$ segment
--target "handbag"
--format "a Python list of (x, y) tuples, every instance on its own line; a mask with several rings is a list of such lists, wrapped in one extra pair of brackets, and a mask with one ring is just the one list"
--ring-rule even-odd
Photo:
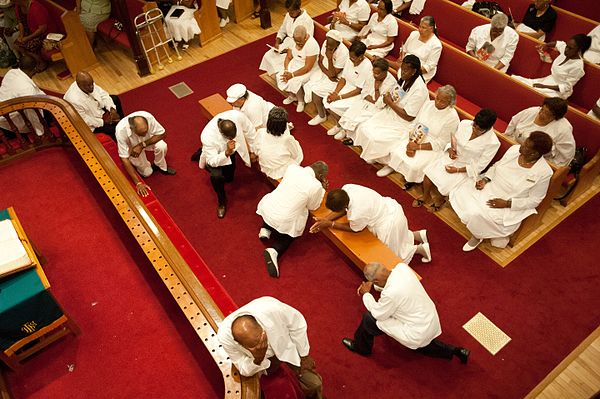
[(570, 166), (569, 174), (574, 175), (575, 180), (568, 189), (565, 194), (554, 199), (559, 201), (565, 199), (575, 188), (578, 183), (579, 179), (579, 175), (586, 161), (587, 149), (586, 147), (577, 147), (574, 156), (569, 166)]

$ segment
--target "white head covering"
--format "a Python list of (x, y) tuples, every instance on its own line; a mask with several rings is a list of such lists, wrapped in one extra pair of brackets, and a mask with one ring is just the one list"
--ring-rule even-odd
[(247, 88), (242, 84), (238, 83), (233, 85), (228, 88), (226, 93), (227, 97), (226, 101), (230, 103), (232, 103), (244, 96), (247, 91)]
[(331, 38), (336, 41), (341, 43), (343, 39), (342, 36), (342, 35), (338, 30), (332, 29), (326, 33), (326, 37), (329, 38)]

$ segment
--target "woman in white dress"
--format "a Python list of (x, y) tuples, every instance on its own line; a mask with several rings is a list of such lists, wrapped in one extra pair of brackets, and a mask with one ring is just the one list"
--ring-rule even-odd
[(337, 9), (332, 13), (329, 28), (339, 30), (345, 40), (353, 41), (354, 39), (367, 23), (371, 13), (370, 7), (366, 0), (340, 0)]
[(340, 140), (346, 138), (343, 143), (349, 145), (353, 144), (356, 129), (359, 124), (369, 119), (385, 107), (384, 96), (388, 95), (394, 90), (397, 85), (395, 78), (389, 71), (389, 64), (387, 60), (379, 57), (372, 62), (372, 73), (365, 82), (360, 94), (360, 99), (354, 100), (338, 121), (341, 130), (335, 137)]
[(491, 23), (478, 26), (472, 29), (465, 49), (468, 54), (496, 69), (506, 72), (515, 53), (519, 39), (519, 34), (513, 29), (507, 26), (509, 21), (506, 14), (498, 13), (492, 17)]
[(587, 35), (591, 37), (591, 45), (587, 52), (585, 52), (584, 57), (585, 61), (595, 64), (600, 64), (600, 25), (598, 25)]
[(556, 96), (551, 98), (545, 98), (541, 106), (531, 107), (519, 112), (513, 116), (504, 134), (512, 138), (520, 144), (524, 142), (532, 131), (541, 131), (546, 133), (553, 139), (553, 148), (546, 156), (546, 160), (557, 166), (565, 166), (569, 165), (575, 154), (576, 146), (573, 134), (573, 128), (570, 122), (564, 117), (568, 110), (568, 102)]
[(552, 149), (552, 139), (545, 132), (533, 132), (523, 144), (515, 145), (508, 149), (502, 158), (498, 161), (475, 183), (468, 179), (450, 192), (450, 202), (454, 210), (473, 236), (463, 247), (463, 251), (472, 251), (485, 239), (490, 238), (493, 246), (503, 248), (508, 244), (511, 235), (516, 232), (523, 220), (536, 212), (536, 208), (545, 197), (553, 172), (543, 156)]
[(544, 95), (552, 97), (557, 96), (564, 99), (569, 98), (573, 92), (573, 88), (578, 81), (584, 76), (584, 63), (582, 57), (591, 44), (591, 38), (583, 34), (574, 35), (567, 43), (560, 41), (547, 43), (541, 46), (541, 49), (547, 51), (552, 48), (556, 48), (561, 54), (553, 61), (551, 69), (551, 75), (541, 78), (532, 79), (514, 75), (512, 77), (533, 88)]
[[(173, 4), (165, 18), (166, 25), (171, 35), (177, 44), (183, 41), (182, 49), (186, 50), (189, 46), (189, 41), (192, 40), (195, 35), (198, 35), (202, 32), (196, 20), (194, 14), (198, 7), (196, 0), (172, 0)], [(172, 16), (175, 13), (180, 16)]]
[(393, 49), (395, 39), (398, 34), (398, 23), (392, 13), (393, 9), (391, 0), (379, 0), (377, 8), (377, 13), (372, 14), (366, 28), (362, 30), (358, 38), (362, 40), (367, 46), (368, 54), (375, 57), (386, 57), (389, 52)]
[(276, 40), (273, 46), (264, 54), (260, 64), (259, 69), (264, 71), (272, 75), (283, 68), (283, 64), (287, 54), (287, 49), (292, 48), (295, 44), (293, 38), (294, 29), (298, 26), (304, 26), (307, 32), (310, 36), (314, 36), (314, 22), (310, 16), (305, 10), (301, 9), (301, 0), (286, 0), (285, 5), (287, 12), (276, 36)]
[(262, 128), (258, 130), (257, 135), (256, 155), (262, 172), (272, 179), (277, 180), (283, 177), (288, 166), (292, 164), (299, 165), (303, 159), (303, 152), (298, 142), (290, 133), (288, 126), (288, 115), (285, 109), (278, 107), (274, 107), (269, 112), (266, 128)]
[(420, 198), (414, 200), (413, 207), (428, 206), (429, 211), (434, 212), (440, 209), (450, 191), (461, 184), (466, 180), (475, 181), (492, 160), (500, 146), (500, 142), (493, 128), (496, 118), (496, 113), (490, 109), (481, 109), (475, 116), (474, 120), (462, 120), (452, 137), (451, 142), (446, 151), (424, 169), (425, 175), (422, 186), (423, 194)]
[(442, 155), (444, 150), (451, 140), (451, 135), (455, 132), (459, 122), (459, 118), (454, 106), (456, 102), (456, 90), (450, 85), (441, 87), (437, 90), (435, 100), (426, 102), (421, 109), (408, 134), (403, 135), (400, 142), (391, 149), (388, 165), (377, 172), (377, 176), (384, 177), (395, 171), (401, 173), (406, 181), (405, 189), (409, 188), (412, 183), (422, 183), (424, 176), (424, 170), (429, 164)]
[[(399, 59), (404, 59), (405, 56), (411, 54), (417, 56), (421, 63), (421, 72), (426, 83), (428, 83), (434, 76), (437, 70), (438, 63), (442, 50), (442, 44), (437, 35), (437, 29), (435, 21), (432, 16), (426, 16), (421, 19), (418, 30), (410, 33), (403, 46)], [(398, 71), (399, 63), (392, 62), (390, 66)]]
[(429, 96), (428, 90), (420, 72), (420, 62), (418, 57), (414, 55), (407, 55), (401, 65), (399, 85), (394, 92), (383, 95), (382, 101), (385, 107), (364, 123), (358, 126), (356, 133), (355, 144), (362, 147), (361, 158), (368, 163), (376, 162), (387, 164), (391, 150), (407, 136), (409, 128)]

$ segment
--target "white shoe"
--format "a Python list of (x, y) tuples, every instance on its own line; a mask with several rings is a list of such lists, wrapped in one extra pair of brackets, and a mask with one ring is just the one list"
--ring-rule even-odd
[(265, 240), (269, 239), (271, 235), (271, 231), (270, 230), (265, 228), (261, 228), (258, 235), (259, 239), (264, 240)]
[(282, 102), (284, 105), (288, 105), (296, 101), (297, 97), (295, 96), (289, 95), (291, 96), (286, 97)]
[(228, 16), (227, 18), (223, 19), (220, 20), (219, 26), (222, 28), (225, 27), (230, 21)]
[(394, 172), (394, 169), (386, 165), (382, 168), (376, 173), (378, 177), (384, 177), (389, 175)]
[(318, 115), (317, 115), (311, 119), (308, 123), (308, 125), (314, 126), (319, 125), (324, 122), (327, 121), (327, 117), (321, 117)]
[(334, 139), (338, 140), (342, 140), (346, 137), (346, 133), (345, 130), (342, 129), (334, 135)]
[(429, 243), (424, 243), (420, 244), (424, 251), (425, 251), (426, 255), (422, 257), (421, 262), (424, 263), (430, 263), (432, 259), (430, 246)]
[(428, 243), (427, 230), (423, 229), (424, 230), (420, 230), (417, 232), (420, 236), (422, 240), (421, 242), (424, 244), (424, 243)]
[(339, 125), (335, 125), (335, 126), (328, 130), (327, 131), (327, 135), (333, 136), (340, 132), (342, 129)]
[(304, 111), (305, 103), (303, 102), (298, 101), (297, 107), (296, 108), (296, 112), (300, 113)]
[(182, 46), (182, 50), (187, 50), (189, 48), (189, 44), (184, 42)]
[(290, 131), (294, 129), (295, 126), (294, 125), (292, 122), (288, 122), (288, 125), (287, 123), (288, 128)]
[(276, 250), (272, 248), (266, 248), (263, 253), (264, 258), (267, 266), (267, 270), (270, 276), (277, 278), (279, 277), (279, 271), (277, 259), (278, 254)]
[(462, 249), (462, 250), (466, 252), (469, 252), (477, 248), (477, 246), (484, 240), (473, 237), (471, 237), (467, 243), (466, 242)]

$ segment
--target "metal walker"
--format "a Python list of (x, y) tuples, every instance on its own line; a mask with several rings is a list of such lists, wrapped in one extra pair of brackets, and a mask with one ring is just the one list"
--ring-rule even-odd
[[(157, 62), (159, 70), (165, 69), (163, 63), (162, 65), (159, 49), (166, 57), (168, 63), (174, 62), (167, 47), (170, 42), (173, 46), (177, 55), (175, 59), (179, 60), (183, 59), (178, 50), (177, 46), (168, 30), (161, 10), (157, 8), (153, 8), (135, 17), (134, 22), (136, 28), (136, 32), (148, 63), (151, 73), (155, 73), (150, 59), (149, 54), (153, 52)], [(148, 41), (152, 44), (149, 48), (145, 47)]]

